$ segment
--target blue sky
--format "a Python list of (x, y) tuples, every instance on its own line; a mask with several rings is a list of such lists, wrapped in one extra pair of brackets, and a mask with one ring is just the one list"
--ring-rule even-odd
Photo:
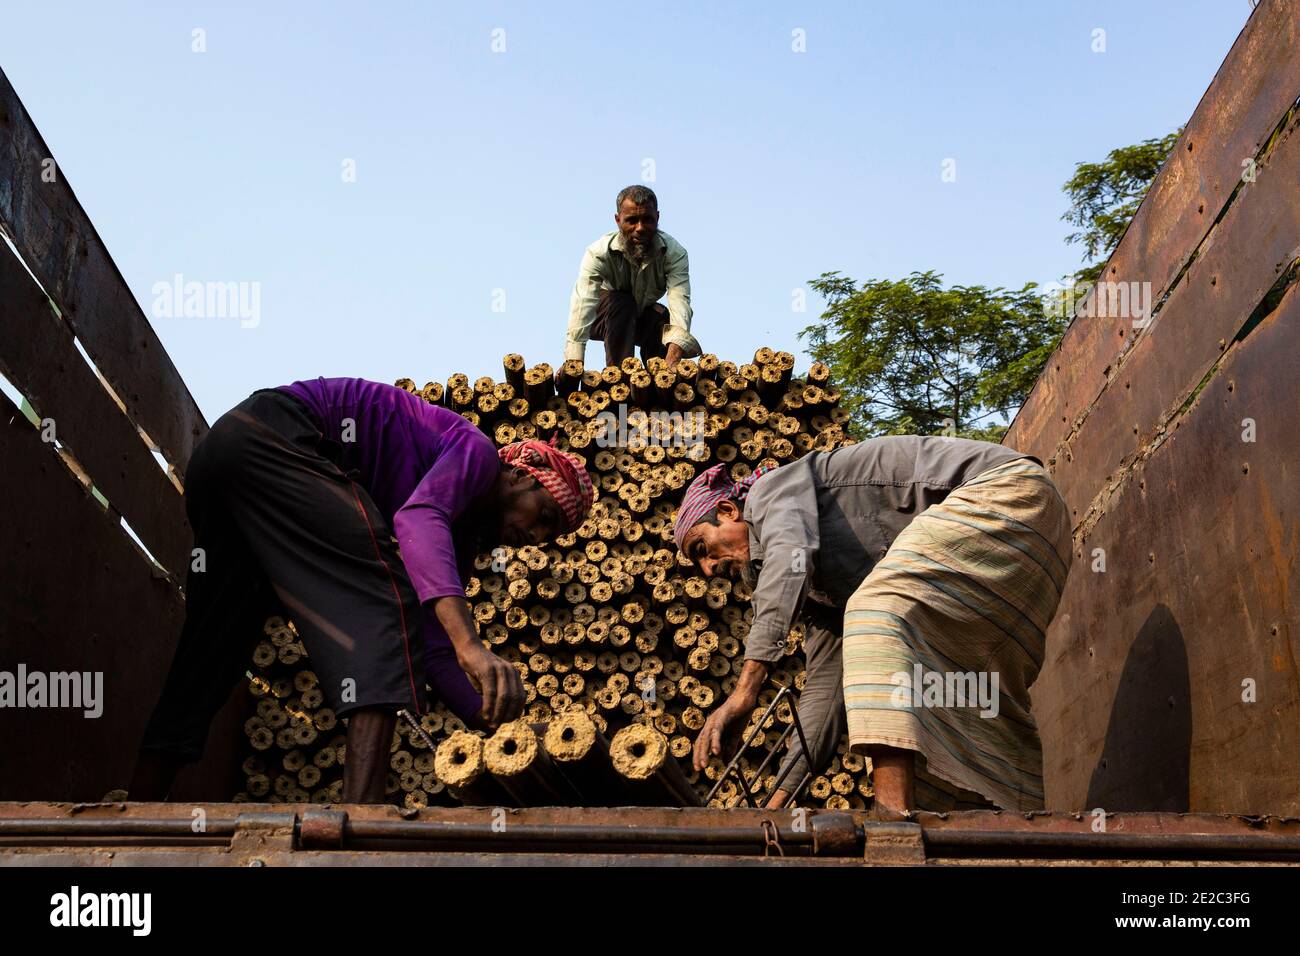
[[(1062, 185), (1078, 163), (1185, 123), (1250, 13), (1249, 0), (1203, 2), (665, 3), (618, 7), (592, 3), (121, 3), (44, 1), (5, 9), (0, 60), (144, 310), (153, 316), (156, 282), (256, 282), (261, 302), (256, 324), (218, 317), (154, 317), (159, 336), (210, 422), (253, 390), (319, 374), (443, 381), (453, 371), (500, 376), (502, 354), (519, 350), (530, 363), (560, 360), (570, 292), (584, 246), (612, 227), (613, 196), (652, 167), (662, 226), (690, 250), (696, 333), (706, 350), (743, 362), (761, 345), (801, 352), (797, 333), (821, 312), (816, 298), (795, 312), (792, 291), (830, 269), (863, 280), (935, 268), (951, 282), (1010, 286), (1051, 281), (1078, 267), (1078, 250), (1066, 246)], [(944, 160), (955, 159), (956, 182), (941, 178)], [(1105, 30), (1105, 52), (1093, 52), (1096, 29)], [(193, 52), (195, 29), (203, 30), (206, 52)], [(343, 181), (346, 160), (355, 161), (355, 182)], [(601, 345), (591, 344), (587, 363), (600, 364)]]

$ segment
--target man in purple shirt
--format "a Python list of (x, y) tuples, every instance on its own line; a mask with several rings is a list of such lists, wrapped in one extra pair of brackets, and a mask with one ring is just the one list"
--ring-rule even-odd
[(132, 800), (163, 800), (181, 766), (200, 758), (211, 721), (244, 671), (266, 615), (282, 607), (296, 623), (328, 703), (348, 721), (344, 790), (345, 802), (382, 802), (392, 734), (398, 712), (423, 713), (426, 680), (436, 696), (470, 725), (487, 728), (520, 716), (525, 695), (517, 670), (484, 646), (464, 596), (463, 577), (475, 555), (497, 547), (536, 544), (577, 527), (593, 502), (593, 486), (581, 460), (535, 440), (500, 449), (465, 418), (396, 387), (352, 378), (320, 379), (255, 392), (214, 424), (191, 458), (186, 477), (186, 506), (196, 545), (186, 584), (187, 613), (176, 656), (144, 738), (129, 793)]

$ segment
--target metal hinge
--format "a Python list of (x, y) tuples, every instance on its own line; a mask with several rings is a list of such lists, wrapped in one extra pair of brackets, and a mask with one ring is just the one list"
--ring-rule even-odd
[(903, 822), (865, 822), (864, 826), (865, 832), (864, 862), (870, 865), (922, 865), (926, 863), (926, 855), (923, 832), (920, 824)]
[(266, 866), (265, 856), (292, 852), (295, 845), (295, 834), (298, 817), (293, 813), (242, 813), (237, 817), (230, 845), (230, 853), (237, 865), (256, 866)]

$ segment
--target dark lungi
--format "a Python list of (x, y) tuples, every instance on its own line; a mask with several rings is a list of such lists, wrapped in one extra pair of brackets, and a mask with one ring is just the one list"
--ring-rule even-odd
[(632, 357), (639, 346), (642, 361), (654, 357), (665, 357), (667, 350), (662, 341), (663, 329), (667, 322), (667, 309), (654, 302), (643, 310), (637, 311), (635, 299), (631, 293), (602, 290), (598, 299), (596, 319), (592, 326), (590, 338), (605, 343), (607, 366), (618, 366), (624, 358)]
[(211, 721), (247, 668), (266, 616), (283, 609), (295, 622), (327, 701), (341, 716), (360, 708), (425, 709), (419, 603), (400, 559), (390, 527), (365, 489), (339, 467), (341, 446), (324, 438), (306, 406), (287, 393), (263, 388), (218, 419), (194, 451), (186, 473), (185, 500), (196, 548), (186, 580), (186, 616), (176, 654), (141, 747), (192, 761), (201, 757)]

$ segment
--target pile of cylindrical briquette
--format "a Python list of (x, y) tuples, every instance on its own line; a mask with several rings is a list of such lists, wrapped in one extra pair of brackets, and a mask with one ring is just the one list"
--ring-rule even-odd
[[(744, 584), (705, 578), (678, 558), (672, 532), (677, 505), (695, 475), (720, 462), (739, 480), (763, 463), (782, 465), (806, 453), (853, 443), (845, 431), (847, 417), (825, 365), (813, 364), (803, 379), (792, 377), (794, 356), (764, 348), (741, 366), (709, 354), (668, 369), (661, 358), (584, 371), (579, 362), (528, 367), (518, 354), (504, 357), (504, 381), (460, 375), (419, 388), (408, 378), (394, 383), (477, 424), (499, 447), (520, 439), (556, 437), (558, 447), (583, 457), (599, 498), (579, 529), (541, 547), (502, 548), (479, 557), (465, 591), (484, 641), (519, 669), (527, 696), (525, 715), (491, 735), (471, 732), (440, 703), (418, 720), (419, 730), (401, 718), (393, 739), (388, 794), (402, 805), (700, 805), (725, 766), (717, 757), (702, 774), (692, 770), (692, 746), (706, 719), (735, 686), (752, 609)], [(326, 703), (293, 623), (273, 616), (253, 656), (245, 788), (236, 801), (339, 802), (346, 727)], [(844, 739), (833, 762), (806, 786), (799, 805), (837, 809), (865, 808), (871, 795), (868, 761), (847, 751)], [(796, 625), (744, 732), (747, 736), (782, 685), (803, 688), (802, 625)], [(773, 784), (777, 760), (757, 779), (758, 766), (793, 713), (785, 701), (746, 751), (740, 767), (756, 798)], [(709, 805), (735, 806), (744, 798), (729, 780)]]

